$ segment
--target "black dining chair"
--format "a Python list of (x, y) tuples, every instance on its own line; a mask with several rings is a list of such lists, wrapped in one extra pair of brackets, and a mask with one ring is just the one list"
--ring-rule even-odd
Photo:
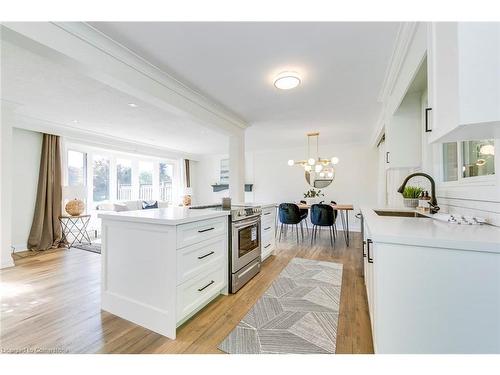
[[(281, 223), (280, 230), (279, 240), (280, 242), (283, 230), (285, 224), (286, 225), (285, 230), (287, 229), (288, 225), (295, 225), (297, 237), (297, 243), (299, 243), (299, 239), (298, 226), (302, 221), (302, 216), (299, 208), (297, 204), (291, 203), (281, 203), (279, 206), (279, 218)], [(293, 233), (293, 226), (292, 231)], [(303, 237), (303, 231), (302, 234)]]
[[(337, 224), (338, 210), (334, 209), (334, 226), (335, 234), (338, 235)], [(333, 205), (337, 205), (337, 202), (336, 202), (332, 200), (330, 203)]]
[(317, 235), (318, 227), (329, 227), (329, 231), (331, 243), (332, 246), (335, 246), (334, 243), (336, 239), (336, 235), (334, 230), (335, 218), (334, 210), (332, 206), (328, 204), (315, 204), (311, 206), (311, 221), (313, 225), (312, 233), (311, 238), (311, 246), (313, 242)]
[[(301, 214), (302, 220), (304, 221), (306, 228), (307, 233), (309, 234), (309, 230), (308, 226), (307, 219), (309, 213), (309, 209), (300, 209), (299, 207), (299, 210)], [(307, 202), (303, 200), (301, 200), (300, 203), (305, 204), (307, 204)]]

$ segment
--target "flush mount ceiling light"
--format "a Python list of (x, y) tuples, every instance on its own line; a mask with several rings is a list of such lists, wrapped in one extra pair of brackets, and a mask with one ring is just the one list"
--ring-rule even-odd
[(138, 105), (134, 103), (128, 103), (128, 107), (129, 106), (133, 108), (139, 107), (138, 106)]
[(287, 90), (292, 89), (298, 86), (301, 82), (301, 80), (299, 76), (296, 72), (286, 71), (285, 71), (276, 76), (274, 80), (274, 86), (279, 89), (283, 90)]

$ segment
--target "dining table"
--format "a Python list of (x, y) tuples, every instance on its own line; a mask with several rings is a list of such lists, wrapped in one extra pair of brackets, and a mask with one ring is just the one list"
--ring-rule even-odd
[[(348, 247), (350, 242), (349, 227), (349, 212), (354, 210), (353, 204), (330, 204), (334, 210), (339, 211), (340, 215), (343, 232), (345, 241)], [(310, 209), (311, 205), (303, 203), (297, 203), (299, 209)]]

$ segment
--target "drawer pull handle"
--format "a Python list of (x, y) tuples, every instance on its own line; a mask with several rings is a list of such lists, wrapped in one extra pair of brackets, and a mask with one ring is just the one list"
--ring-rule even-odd
[(202, 259), (207, 257), (215, 253), (216, 252), (212, 251), (204, 255), (200, 256), (198, 256), (198, 259)]
[(268, 212), (264, 213), (264, 215), (268, 215), (272, 213), (271, 212)]
[(265, 248), (267, 248), (271, 246), (271, 244), (269, 244), (264, 247)]
[(203, 291), (205, 289), (211, 285), (214, 284), (215, 281), (214, 280), (210, 280), (212, 281), (203, 287), (198, 289), (199, 292)]
[(264, 228), (264, 230), (268, 230), (272, 228), (270, 227), (266, 227), (268, 228)]
[(213, 227), (211, 228), (200, 230), (198, 230), (198, 233), (202, 233), (205, 232), (216, 229)]
[(371, 257), (371, 255), (370, 248), (371, 250), (370, 244), (372, 244), (373, 243), (371, 239), (367, 239), (366, 244), (367, 242), (367, 253), (368, 263), (373, 263), (373, 257)]

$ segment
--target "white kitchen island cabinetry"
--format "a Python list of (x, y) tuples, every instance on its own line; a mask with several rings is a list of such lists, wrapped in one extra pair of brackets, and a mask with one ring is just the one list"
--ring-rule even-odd
[(227, 294), (228, 280), (228, 234), (227, 211), (191, 210), (179, 207), (171, 208), (100, 214), (102, 221), (102, 309), (175, 340), (177, 327), (184, 322), (220, 294)]
[(365, 277), (375, 353), (500, 353), (500, 228), (489, 226), (470, 226), (446, 223), (427, 218), (387, 217), (378, 215), (371, 209), (363, 208), (365, 247)]

